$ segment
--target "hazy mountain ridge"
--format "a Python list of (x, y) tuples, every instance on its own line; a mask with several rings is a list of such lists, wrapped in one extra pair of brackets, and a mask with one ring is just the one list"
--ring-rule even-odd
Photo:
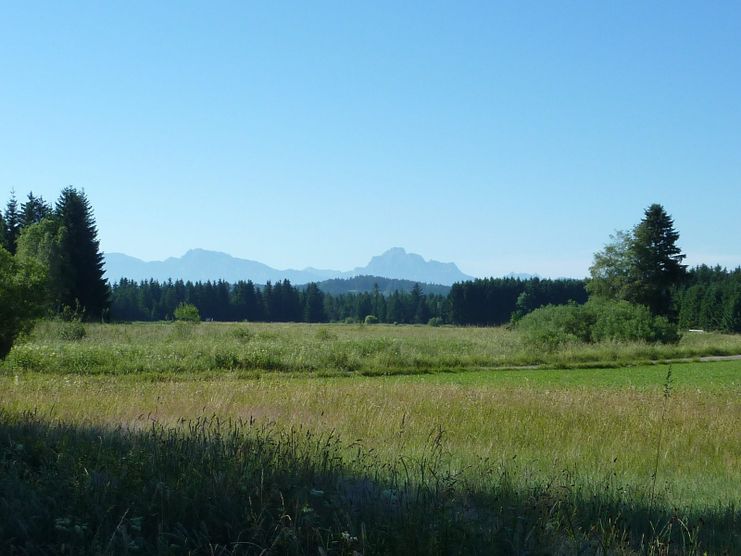
[(473, 277), (463, 274), (455, 263), (444, 263), (433, 260), (426, 261), (422, 256), (414, 253), (407, 253), (402, 247), (394, 247), (380, 255), (372, 257), (367, 266), (356, 268), (351, 272), (355, 275), (366, 275), (415, 281), (433, 284), (451, 285), (456, 282), (473, 279)]
[(171, 257), (164, 260), (147, 262), (121, 253), (105, 253), (106, 276), (112, 283), (126, 277), (138, 281), (152, 279), (160, 281), (179, 279), (194, 281), (223, 280), (230, 282), (249, 280), (259, 284), (287, 279), (296, 284), (371, 275), (385, 278), (448, 286), (456, 282), (474, 279), (460, 271), (455, 263), (447, 263), (431, 260), (427, 261), (420, 255), (406, 252), (403, 248), (395, 247), (378, 256), (373, 257), (365, 267), (357, 267), (350, 271), (343, 271), (308, 267), (302, 270), (293, 269), (279, 270), (254, 260), (236, 258), (221, 252), (193, 248), (180, 257)]

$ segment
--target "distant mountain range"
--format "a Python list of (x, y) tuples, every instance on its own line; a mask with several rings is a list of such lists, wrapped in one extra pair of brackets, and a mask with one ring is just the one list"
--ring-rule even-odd
[[(222, 279), (229, 282), (252, 280), (256, 285), (286, 279), (297, 285), (301, 284), (362, 276), (372, 276), (416, 282), (449, 286), (456, 282), (474, 279), (460, 271), (455, 263), (446, 263), (425, 259), (420, 255), (406, 252), (403, 248), (395, 247), (371, 259), (366, 266), (347, 271), (320, 269), (309, 267), (302, 270), (290, 269), (282, 270), (273, 268), (257, 261), (236, 258), (224, 253), (199, 249), (191, 249), (181, 257), (172, 257), (165, 260), (148, 262), (120, 253), (105, 253), (106, 276), (112, 284), (124, 278), (140, 281), (152, 279), (160, 281), (180, 279), (187, 281), (202, 281)], [(401, 286), (397, 289), (407, 289)]]

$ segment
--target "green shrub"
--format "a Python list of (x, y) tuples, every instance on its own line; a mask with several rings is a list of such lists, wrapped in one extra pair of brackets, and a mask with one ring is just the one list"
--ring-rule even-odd
[(675, 326), (664, 317), (653, 317), (648, 308), (625, 301), (613, 301), (593, 299), (582, 305), (571, 304), (557, 306), (551, 305), (537, 309), (519, 320), (516, 325), (528, 344), (551, 350), (576, 342), (589, 343), (607, 341), (643, 341), (649, 343), (676, 343), (680, 338)]
[(431, 318), (430, 318), (427, 324), (430, 326), (434, 327), (438, 327), (442, 325), (444, 320), (439, 317), (433, 317)]
[(570, 343), (589, 341), (590, 336), (589, 332), (591, 325), (581, 307), (573, 304), (558, 306), (550, 305), (537, 309), (521, 318), (517, 324), (517, 329), (520, 330), (528, 344), (541, 346), (547, 349), (554, 349)]
[(60, 322), (57, 330), (58, 338), (67, 341), (79, 341), (86, 337), (86, 330), (84, 324), (78, 320), (73, 320), (71, 321), (66, 321)]
[(369, 325), (377, 324), (380, 320), (374, 315), (367, 315), (364, 320), (364, 324)]
[(250, 341), (255, 337), (255, 334), (251, 329), (241, 327), (236, 329), (232, 333), (234, 338), (241, 342), (246, 343)]
[(681, 335), (676, 324), (671, 322), (665, 316), (658, 316), (660, 317), (655, 317), (653, 326), (654, 340), (655, 342), (676, 344), (680, 341)]
[(180, 303), (176, 308), (174, 312), (174, 316), (175, 320), (195, 323), (199, 323), (201, 319), (198, 309), (192, 304), (186, 303)]
[(606, 341), (644, 341), (650, 343), (675, 343), (680, 339), (676, 326), (668, 321), (665, 316), (653, 316), (647, 307), (630, 303), (626, 301), (608, 301), (595, 299), (590, 301), (584, 306), (584, 310), (591, 312), (594, 320), (591, 337), (591, 342)]
[(591, 341), (595, 342), (604, 341), (645, 341), (651, 343), (675, 343), (679, 338), (676, 327), (663, 316), (653, 317), (647, 307), (623, 301), (590, 300), (583, 309), (592, 313), (594, 321), (591, 332)]

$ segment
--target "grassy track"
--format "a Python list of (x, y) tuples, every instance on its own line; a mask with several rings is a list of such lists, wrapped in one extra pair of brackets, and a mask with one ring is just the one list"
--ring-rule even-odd
[[(45, 517), (41, 506), (25, 505), (29, 490), (16, 493), (0, 479), (0, 499), (4, 489), (14, 515), (34, 514), (75, 547), (120, 547), (126, 541), (152, 553), (161, 529), (178, 546), (220, 545), (222, 553), (255, 553), (278, 541), (276, 552), (403, 553), (424, 547), (431, 553), (485, 553), (492, 545), (504, 552), (690, 552), (701, 548), (721, 553), (741, 542), (741, 361), (673, 364), (670, 396), (665, 395), (667, 364), (601, 369), (478, 371), (376, 376), (298, 368), (295, 360), (320, 360), (325, 349), (357, 351), (396, 340), (401, 360), (409, 362), (430, 347), (429, 357), (446, 358), (457, 349), (467, 362), (513, 361), (520, 340), (507, 330), (287, 325), (208, 325), (187, 328), (188, 340), (172, 325), (92, 326), (84, 341), (56, 340), (50, 327), (13, 352), (0, 374), (0, 411), (4, 411), (0, 463), (8, 473), (34, 469), (15, 481), (42, 497), (79, 496), (63, 485), (82, 485), (75, 511), (66, 511), (62, 530), (87, 524), (79, 538), (54, 528), (63, 501), (50, 502), (56, 513)], [(272, 344), (289, 373), (195, 367), (195, 357), (179, 372), (135, 369), (141, 363), (180, 349), (207, 352), (211, 343), (215, 352), (262, 349)], [(101, 367), (76, 368), (59, 362), (52, 372), (19, 365), (19, 354), (44, 351), (41, 361), (54, 361), (54, 353), (99, 350), (115, 360)], [(674, 349), (684, 353), (734, 351), (738, 337), (691, 336)], [(184, 505), (217, 503), (227, 508), (213, 520), (189, 521)], [(170, 490), (166, 516), (148, 506), (160, 476)], [(273, 497), (261, 501), (262, 520), (244, 514), (267, 476)], [(91, 498), (112, 509), (99, 520), (90, 513)], [(255, 548), (233, 544), (236, 522)], [(115, 479), (116, 488), (89, 481), (96, 472)], [(141, 352), (127, 361), (116, 360), (123, 345)], [(0, 541), (22, 530), (0, 528)], [(639, 346), (622, 346), (626, 353), (635, 354)], [(59, 453), (70, 457), (61, 470)], [(573, 363), (576, 347), (566, 353)], [(120, 520), (128, 537), (115, 526)], [(46, 479), (60, 480), (59, 489)]]

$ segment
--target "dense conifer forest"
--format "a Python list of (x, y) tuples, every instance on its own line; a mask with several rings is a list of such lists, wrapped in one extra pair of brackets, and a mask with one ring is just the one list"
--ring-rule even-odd
[(385, 295), (376, 288), (372, 291), (332, 295), (324, 292), (316, 283), (296, 287), (286, 280), (259, 287), (249, 281), (232, 284), (222, 281), (193, 282), (173, 281), (162, 283), (155, 281), (136, 282), (124, 279), (113, 285), (111, 315), (114, 320), (129, 321), (170, 320), (175, 309), (181, 302), (195, 305), (204, 319), (223, 321), (320, 322), (364, 322), (368, 316), (385, 323), (428, 324), (432, 318), (437, 323), (451, 323), (469, 325), (493, 325), (508, 323), (514, 314), (524, 314), (544, 305), (586, 301), (586, 293), (583, 280), (506, 279), (477, 280), (455, 284), (448, 295), (426, 294), (418, 283), (409, 292), (397, 290)]

